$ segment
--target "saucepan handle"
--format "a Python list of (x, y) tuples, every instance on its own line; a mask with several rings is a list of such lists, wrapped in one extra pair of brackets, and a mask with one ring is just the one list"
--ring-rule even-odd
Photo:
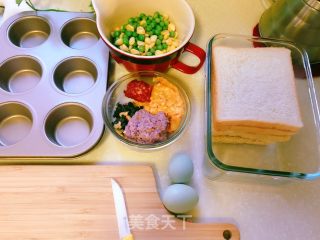
[(189, 74), (193, 74), (197, 72), (202, 66), (205, 61), (206, 57), (206, 52), (201, 48), (194, 44), (189, 42), (185, 47), (183, 51), (184, 52), (188, 52), (194, 55), (199, 58), (200, 61), (198, 65), (196, 66), (190, 66), (186, 64), (179, 61), (179, 60), (172, 64), (172, 67), (182, 72)]

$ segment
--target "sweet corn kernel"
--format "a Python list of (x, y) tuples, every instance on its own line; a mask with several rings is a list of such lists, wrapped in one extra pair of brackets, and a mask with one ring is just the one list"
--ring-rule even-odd
[(134, 32), (132, 31), (134, 31), (134, 27), (132, 25), (128, 24), (126, 26), (126, 30)]
[(137, 41), (137, 45), (140, 46), (144, 46), (145, 44), (145, 42), (139, 41)]
[(124, 39), (120, 38), (116, 40), (115, 44), (119, 46), (123, 44), (123, 40)]
[(146, 44), (145, 47), (145, 53), (148, 52), (151, 47), (149, 46), (151, 45)]
[(140, 52), (139, 51), (135, 49), (131, 49), (130, 52), (131, 53), (136, 55), (140, 55)]
[(169, 46), (171, 46), (173, 42), (172, 38), (167, 38), (169, 39), (165, 40), (165, 43)]
[(152, 43), (151, 42), (151, 39), (148, 37), (145, 38), (145, 43), (148, 44)]
[(155, 42), (152, 42), (149, 44), (150, 48), (151, 48), (155, 46)]
[(157, 35), (152, 35), (150, 38), (151, 42), (156, 42), (157, 38)]
[(167, 30), (165, 30), (160, 33), (163, 35), (169, 34), (169, 31)]
[(129, 40), (129, 44), (130, 46), (134, 45), (135, 42), (135, 38), (133, 37), (132, 36)]
[(175, 31), (176, 29), (175, 25), (172, 23), (171, 22), (168, 26), (168, 31)]
[(128, 47), (126, 45), (122, 44), (121, 46), (120, 44), (120, 49), (127, 52), (128, 51), (129, 51)]
[(158, 55), (160, 55), (164, 53), (160, 50), (156, 50), (155, 53), (156, 57)]
[(140, 34), (145, 34), (145, 30), (142, 26), (138, 26), (140, 27), (137, 27), (137, 33)]
[(140, 23), (141, 26), (145, 26), (146, 25), (146, 21), (145, 20), (141, 20)]

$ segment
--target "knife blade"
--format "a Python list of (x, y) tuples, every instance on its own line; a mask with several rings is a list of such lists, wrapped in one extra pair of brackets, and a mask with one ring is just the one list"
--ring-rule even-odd
[(112, 189), (115, 207), (117, 220), (118, 225), (119, 235), (121, 240), (134, 240), (133, 235), (132, 235), (130, 230), (129, 223), (126, 206), (124, 195), (119, 184), (113, 179), (111, 179)]

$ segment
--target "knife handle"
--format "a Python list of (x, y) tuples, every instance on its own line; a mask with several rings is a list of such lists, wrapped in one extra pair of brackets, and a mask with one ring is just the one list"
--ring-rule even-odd
[(124, 240), (134, 240), (134, 238), (132, 234), (130, 234), (128, 235), (121, 239)]

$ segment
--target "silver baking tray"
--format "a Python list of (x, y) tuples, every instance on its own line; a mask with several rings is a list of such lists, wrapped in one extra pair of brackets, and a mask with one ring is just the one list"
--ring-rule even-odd
[(104, 129), (104, 124), (101, 111), (103, 98), (107, 87), (109, 53), (108, 49), (99, 36), (93, 14), (86, 13), (51, 12), (25, 12), (10, 18), (0, 27), (0, 157), (72, 157), (80, 155), (93, 148), (102, 136)]

